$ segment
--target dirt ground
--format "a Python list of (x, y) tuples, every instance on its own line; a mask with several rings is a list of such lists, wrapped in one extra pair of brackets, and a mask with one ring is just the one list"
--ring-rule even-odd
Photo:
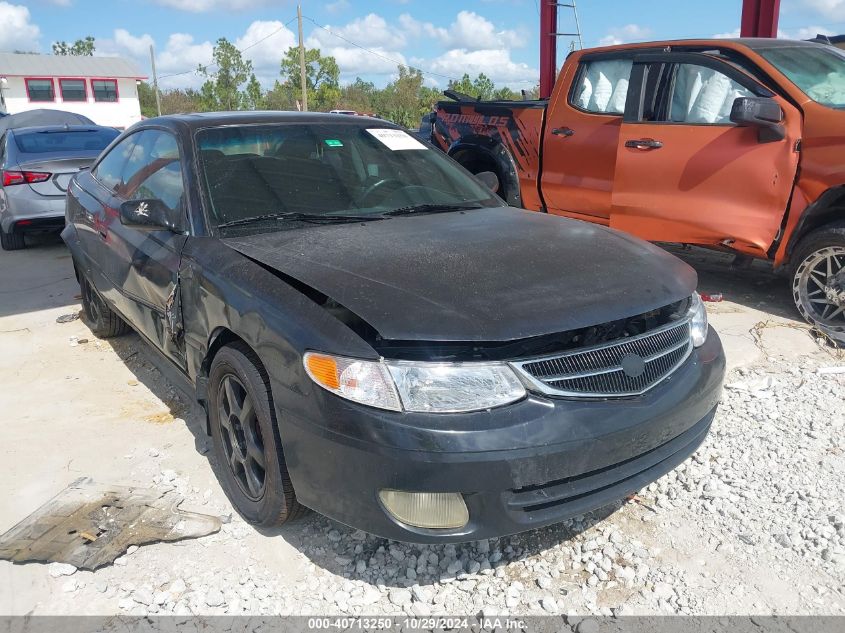
[[(203, 433), (203, 411), (180, 390), (179, 381), (135, 335), (99, 342), (80, 319), (60, 325), (56, 317), (79, 311), (80, 302), (68, 252), (58, 239), (42, 238), (23, 251), (0, 254), (0, 533), (7, 530), (81, 476), (105, 483), (174, 487), (187, 497), (186, 507), (228, 518), (233, 512), (218, 484), (208, 458), (210, 442)], [(291, 587), (329, 573), (341, 579), (353, 577), (319, 555), (319, 541), (352, 531), (317, 515), (275, 531), (258, 532), (235, 517), (219, 534), (196, 540), (144, 546), (117, 564), (94, 573), (81, 571), (68, 578), (51, 576), (46, 565), (0, 563), (0, 614), (103, 614), (150, 609), (137, 597), (131, 610), (126, 603), (146, 582), (154, 589), (181, 579), (222, 577), (234, 569), (264, 581), (257, 590), (280, 582)], [(732, 370), (759, 365), (772, 356), (800, 363), (810, 358), (827, 365), (841, 364), (818, 346), (794, 313), (786, 281), (757, 266), (741, 270), (731, 269), (728, 258), (700, 250), (671, 249), (699, 270), (701, 292), (724, 294), (724, 302), (707, 304), (711, 322), (721, 335)], [(765, 598), (767, 586), (779, 584), (777, 578), (758, 582), (747, 604), (765, 611), (789, 589), (779, 585), (768, 602)], [(694, 567), (700, 563), (670, 549), (654, 554), (683, 567)], [(688, 534), (686, 549), (696, 547), (693, 536)], [(801, 611), (803, 603), (786, 602)], [(336, 605), (327, 602), (327, 613)]]

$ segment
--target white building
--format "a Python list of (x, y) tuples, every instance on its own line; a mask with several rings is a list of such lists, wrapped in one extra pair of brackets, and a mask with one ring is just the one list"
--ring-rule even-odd
[(11, 114), (42, 108), (63, 110), (83, 115), (100, 125), (125, 128), (141, 120), (137, 83), (145, 78), (131, 62), (115, 57), (38, 55), (32, 54), (0, 53), (0, 112)]

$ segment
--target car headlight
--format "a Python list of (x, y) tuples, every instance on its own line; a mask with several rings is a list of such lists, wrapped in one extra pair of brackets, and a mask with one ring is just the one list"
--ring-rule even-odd
[(692, 296), (688, 316), (690, 320), (690, 329), (692, 341), (695, 347), (699, 347), (704, 344), (708, 333), (708, 319), (705, 305), (698, 293), (694, 292)]
[(312, 352), (304, 354), (304, 364), (307, 373), (318, 385), (344, 398), (375, 407), (398, 411), (448, 413), (475, 411), (501, 406), (523, 398), (526, 393), (524, 386), (510, 367), (503, 363), (436, 363), (401, 361), (371, 361), (347, 358)]

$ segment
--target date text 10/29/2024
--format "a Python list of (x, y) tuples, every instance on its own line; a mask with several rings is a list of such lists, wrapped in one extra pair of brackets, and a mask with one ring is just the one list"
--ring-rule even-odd
[(476, 625), (482, 630), (500, 629), (505, 630), (525, 630), (526, 622), (516, 618), (484, 617), (480, 618), (456, 617), (406, 617), (335, 617), (309, 618), (307, 622), (307, 628), (313, 630), (388, 630), (392, 629), (401, 630), (440, 630), (467, 629), (472, 625)]

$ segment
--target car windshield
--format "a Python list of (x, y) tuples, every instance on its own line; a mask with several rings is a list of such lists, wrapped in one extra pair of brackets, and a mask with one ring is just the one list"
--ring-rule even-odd
[(117, 130), (105, 128), (103, 129), (63, 130), (15, 131), (15, 141), (19, 150), (23, 153), (63, 153), (70, 152), (99, 153), (120, 134)]
[(845, 108), (845, 55), (837, 48), (830, 46), (793, 46), (760, 49), (759, 53), (780, 71), (811, 99), (823, 105), (835, 108)]
[(207, 197), (211, 222), (220, 227), (253, 226), (258, 230), (301, 227), (304, 223), (384, 218), (407, 212), (424, 213), (504, 205), (502, 201), (443, 154), (426, 146), (404, 131), (371, 121), (366, 123), (284, 124), (229, 126), (200, 130), (197, 136), (202, 179)]

